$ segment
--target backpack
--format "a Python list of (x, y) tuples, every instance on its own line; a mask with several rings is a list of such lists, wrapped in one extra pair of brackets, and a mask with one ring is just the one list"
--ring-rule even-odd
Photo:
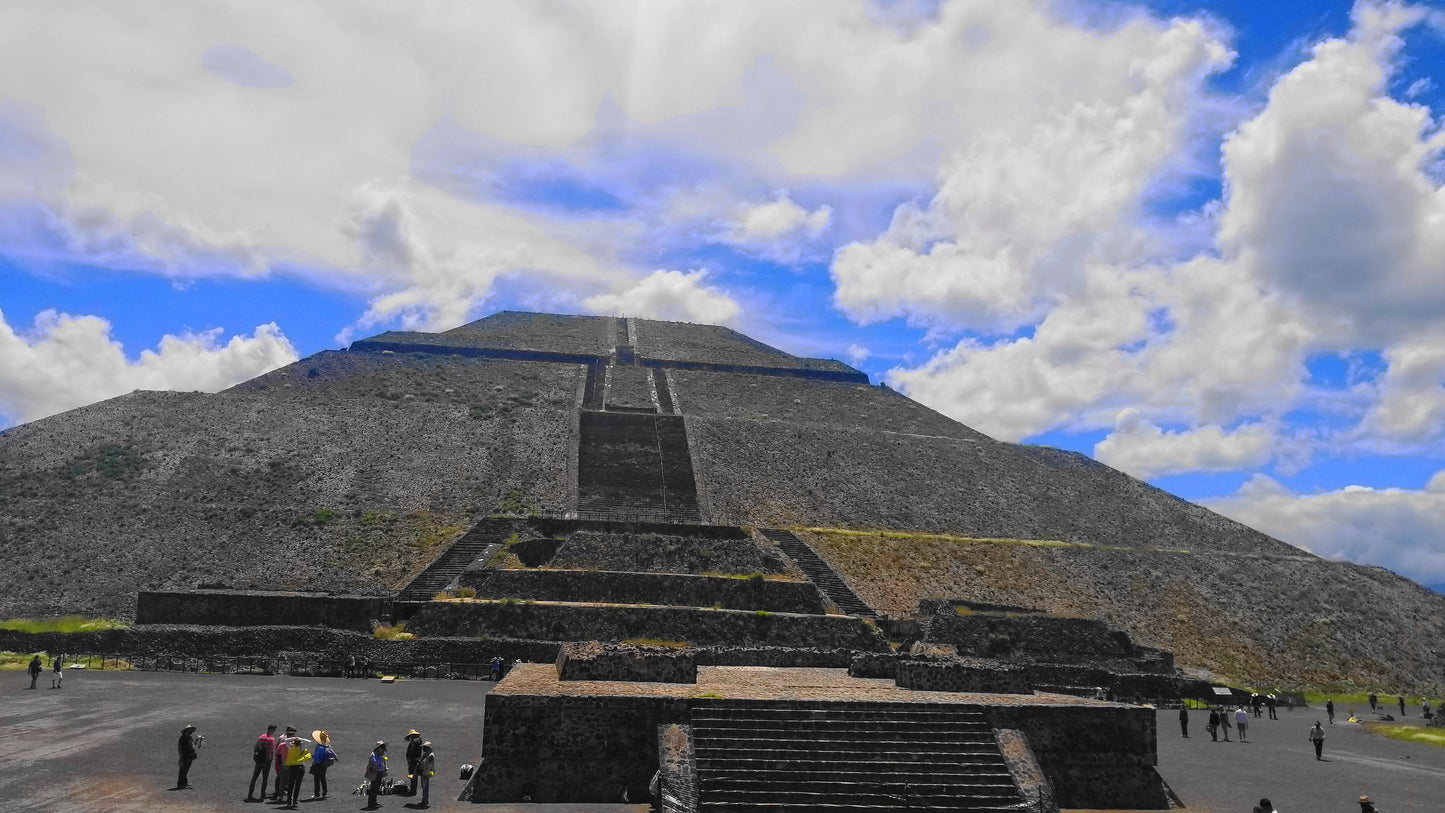
[(253, 761), (259, 764), (267, 763), (271, 759), (271, 754), (263, 743), (258, 741), (255, 745), (253, 751)]

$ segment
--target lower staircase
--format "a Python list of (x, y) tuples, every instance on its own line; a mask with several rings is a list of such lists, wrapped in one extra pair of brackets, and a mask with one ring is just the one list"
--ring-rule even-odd
[(578, 477), (578, 509), (581, 516), (594, 519), (699, 523), (701, 517), (684, 422), (681, 416), (611, 412), (582, 411), (580, 422)]
[(764, 536), (776, 543), (779, 547), (839, 610), (850, 615), (869, 618), (877, 618), (875, 611), (853, 592), (836, 572), (809, 546), (792, 532), (779, 529), (760, 529)]
[(438, 592), (447, 588), (470, 565), (480, 557), (488, 556), (513, 533), (521, 533), (526, 527), (526, 520), (502, 517), (482, 519), (448, 548), (399, 592), (395, 601), (428, 601)]
[(778, 701), (695, 700), (692, 712), (692, 734), (696, 762), (700, 813), (774, 813), (778, 811), (824, 813), (907, 810), (999, 812), (1028, 810), (1028, 804), (1016, 785), (988, 721), (978, 709), (935, 704)]

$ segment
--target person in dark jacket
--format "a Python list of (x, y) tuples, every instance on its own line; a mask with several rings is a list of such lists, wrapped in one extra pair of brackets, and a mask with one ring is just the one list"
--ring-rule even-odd
[(1183, 738), (1189, 738), (1188, 729), (1189, 720), (1187, 707), (1182, 706), (1179, 715), (1179, 720)]
[(409, 787), (409, 795), (415, 797), (419, 783), (418, 764), (423, 754), (423, 738), (417, 730), (410, 729), (405, 738), (407, 744), (405, 755), (408, 776), (410, 780)]
[(379, 793), (381, 784), (388, 771), (386, 754), (387, 744), (383, 741), (378, 741), (369, 757), (365, 777), (368, 784), (368, 806), (363, 809), (372, 810), (378, 809), (377, 797)]
[(1211, 708), (1207, 726), (1206, 726), (1211, 736), (1212, 741), (1218, 742), (1217, 735), (1220, 717), (1217, 709)]
[(43, 670), (43, 663), (39, 654), (35, 654), (28, 666), (31, 682), (29, 689), (36, 689), (39, 676)]
[(198, 755), (194, 733), (197, 729), (192, 725), (187, 725), (182, 729), (177, 743), (179, 771), (175, 789), (186, 789), (191, 788), (188, 781), (188, 773), (191, 765)]

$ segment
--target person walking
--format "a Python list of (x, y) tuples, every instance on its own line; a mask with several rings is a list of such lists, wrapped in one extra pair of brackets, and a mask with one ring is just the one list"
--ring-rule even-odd
[(1320, 722), (1316, 721), (1313, 726), (1309, 731), (1308, 738), (1313, 743), (1317, 760), (1322, 760), (1322, 749), (1326, 736)]
[(1406, 713), (1406, 707), (1405, 698), (1401, 694), (1398, 698), (1398, 704), (1400, 712), (1400, 716), (1403, 718)]
[(188, 774), (190, 767), (198, 756), (197, 743), (194, 733), (198, 729), (193, 725), (186, 725), (181, 731), (177, 744), (179, 770), (175, 789), (189, 789)]
[(312, 733), (317, 746), (314, 753), (310, 771), (313, 777), (313, 793), (310, 799), (325, 799), (329, 792), (326, 775), (327, 771), (338, 759), (336, 752), (331, 747), (331, 740), (328, 732), (324, 730), (317, 730)]
[(1179, 717), (1180, 726), (1183, 738), (1189, 738), (1188, 729), (1189, 721), (1188, 710), (1186, 706), (1181, 706)]
[(1330, 725), (1334, 724), (1335, 709), (1334, 704), (1332, 699), (1327, 699), (1326, 707), (1327, 717)]
[[(253, 772), (248, 788), (247, 803), (265, 800), (267, 786), (270, 776), (271, 767), (275, 754), (276, 742), (274, 734), (277, 728), (276, 724), (267, 725), (265, 732), (258, 737), (253, 747)], [(257, 777), (261, 778), (261, 790), (259, 798), (254, 794)], [(278, 775), (276, 784), (280, 784), (281, 779)]]
[(1377, 809), (1367, 795), (1363, 795), (1359, 797), (1360, 813), (1377, 813)]
[(415, 729), (410, 729), (404, 738), (407, 743), (405, 756), (409, 781), (409, 795), (414, 797), (417, 791), (419, 778), (417, 774), (417, 766), (423, 751), (423, 740), (419, 732)]
[(1219, 711), (1220, 726), (1224, 742), (1229, 742), (1231, 741), (1228, 735), (1231, 727), (1230, 714), (1227, 709), (1221, 706)]
[(27, 667), (30, 675), (31, 681), (29, 689), (33, 690), (37, 688), (38, 679), (43, 669), (43, 663), (39, 654), (35, 654)]
[(52, 682), (51, 689), (60, 689), (63, 678), (63, 655), (56, 655), (52, 657)]
[(1371, 692), (1368, 697), (1368, 701), (1370, 705), (1372, 713), (1377, 712), (1378, 698), (1376, 692)]
[(1277, 700), (1273, 694), (1269, 694), (1266, 698), (1266, 702), (1268, 713), (1268, 718), (1272, 720), (1277, 720)]
[(1241, 706), (1236, 709), (1235, 714), (1236, 725), (1239, 738), (1239, 742), (1247, 742), (1247, 731), (1249, 716), (1244, 707)]
[(435, 764), (435, 758), (431, 741), (422, 742), (421, 749), (422, 753), (417, 766), (417, 774), (420, 778), (420, 785), (422, 798), (418, 808), (425, 809), (429, 807), (429, 786), (431, 778), (434, 774)]
[(1210, 733), (1212, 741), (1217, 742), (1218, 738), (1217, 734), (1219, 725), (1219, 715), (1216, 709), (1211, 708), (1206, 729)]
[(378, 741), (369, 757), (365, 777), (368, 783), (368, 806), (364, 809), (371, 810), (379, 809), (377, 798), (383, 777), (387, 774), (387, 759), (386, 755), (387, 745), (384, 741)]

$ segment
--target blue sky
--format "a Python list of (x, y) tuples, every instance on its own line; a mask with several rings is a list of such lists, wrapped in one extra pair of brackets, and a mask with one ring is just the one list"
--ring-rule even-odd
[(389, 328), (442, 330), (505, 307), (724, 323), (798, 354), (842, 358), (923, 402), (1000, 439), (1073, 448), (1322, 555), (1381, 565), (1433, 585), (1445, 577), (1445, 204), (1440, 117), (1445, 111), (1445, 15), (1438, 3), (1326, 2), (742, 2), (679, 4), (643, 1), (609, 4), (434, 3), (421, 15), (396, 4), (291, 5), (262, 14), (202, 1), (144, 20), (107, 4), (15, 2), (0, 9), (0, 428), (140, 388), (219, 389), (289, 361)]

